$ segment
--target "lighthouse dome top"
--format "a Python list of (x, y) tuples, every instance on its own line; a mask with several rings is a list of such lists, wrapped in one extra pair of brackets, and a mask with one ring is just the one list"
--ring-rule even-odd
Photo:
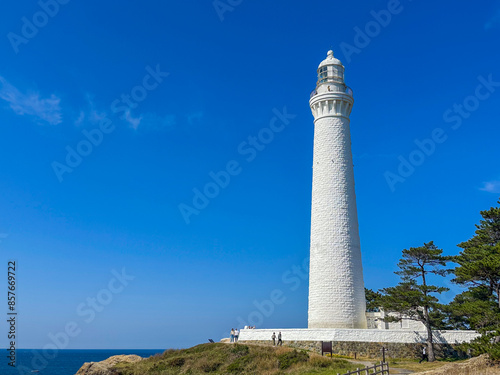
[(333, 56), (333, 51), (329, 50), (326, 59), (322, 61), (317, 70), (318, 77), (317, 84), (318, 93), (320, 90), (320, 86), (327, 85), (324, 89), (330, 91), (345, 91), (344, 76), (344, 67), (340, 61)]
[(332, 65), (342, 65), (341, 61), (334, 57), (334, 54), (332, 50), (329, 50), (327, 54), (327, 58), (321, 62), (318, 68), (318, 69), (325, 66)]

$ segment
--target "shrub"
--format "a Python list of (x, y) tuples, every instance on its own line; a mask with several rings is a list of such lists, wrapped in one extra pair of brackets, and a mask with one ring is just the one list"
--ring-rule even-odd
[(249, 347), (245, 345), (236, 344), (234, 345), (233, 345), (230, 352), (234, 354), (236, 354), (237, 357), (241, 357), (247, 355), (249, 352)]
[(156, 363), (151, 366), (150, 369), (156, 371), (162, 371), (167, 369), (167, 364), (163, 362), (158, 362), (160, 363)]
[(166, 362), (167, 366), (174, 367), (182, 367), (185, 363), (185, 358), (177, 357), (178, 358), (173, 358), (169, 360)]
[(462, 344), (460, 347), (464, 352), (471, 350), (472, 355), (477, 356), (483, 354), (489, 354), (490, 359), (496, 362), (500, 362), (500, 327), (496, 327), (488, 331), (485, 329), (479, 331), (483, 334), (469, 343)]
[(180, 350), (174, 349), (168, 349), (164, 351), (162, 355), (163, 357), (170, 356), (174, 354), (176, 354), (180, 353)]
[(206, 373), (213, 372), (217, 371), (221, 364), (220, 362), (205, 358), (201, 358), (201, 359), (197, 361), (196, 366), (197, 368)]
[(332, 359), (315, 355), (313, 356), (312, 356), (310, 360), (310, 364), (315, 367), (322, 368), (330, 367), (332, 364)]
[(278, 365), (279, 369), (283, 370), (288, 368), (295, 364), (302, 362), (306, 362), (309, 360), (309, 356), (305, 351), (301, 351), (293, 350), (293, 351), (279, 355), (278, 356)]
[(245, 357), (241, 357), (237, 359), (227, 367), (227, 372), (232, 373), (239, 373), (243, 372), (245, 368), (250, 361), (250, 357), (246, 356)]

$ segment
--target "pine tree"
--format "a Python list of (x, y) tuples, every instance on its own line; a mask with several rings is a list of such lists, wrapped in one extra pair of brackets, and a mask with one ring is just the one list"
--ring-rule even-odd
[(482, 219), (476, 226), (475, 235), (467, 241), (463, 242), (458, 245), (462, 250), (458, 255), (450, 259), (459, 265), (453, 270), (455, 277), (452, 281), (463, 286), (469, 286), (468, 290), (456, 296), (449, 306), (450, 316), (450, 322), (466, 328), (478, 330), (482, 335), (471, 343), (462, 346), (474, 350), (474, 355), (488, 353), (492, 359), (500, 360), (500, 223), (500, 207), (492, 207), (488, 210), (480, 212)]
[(381, 294), (370, 289), (366, 288), (365, 289), (366, 308), (367, 312), (378, 312), (380, 307), (379, 300), (381, 296)]
[(480, 222), (476, 227), (475, 235), (467, 241), (460, 243), (458, 246), (463, 249), (458, 256), (452, 258), (453, 261), (459, 265), (453, 271), (456, 277), (452, 280), (458, 284), (473, 287), (483, 286), (487, 288), (490, 297), (496, 300), (498, 306), (500, 309), (500, 301), (499, 297), (500, 289), (500, 207), (493, 207), (488, 210), (480, 212), (483, 219)]
[(462, 293), (457, 295), (451, 303), (446, 307), (448, 324), (454, 329), (462, 329), (481, 330), (500, 325), (500, 309), (498, 309), (497, 303), (491, 295), (488, 289), (484, 286), (472, 287)]
[(388, 315), (385, 321), (400, 321), (404, 315), (407, 318), (422, 322), (425, 326), (427, 331), (427, 344), (429, 361), (435, 361), (433, 346), (432, 330), (442, 327), (442, 316), (440, 312), (443, 307), (435, 296), (450, 289), (444, 287), (429, 285), (428, 278), (429, 274), (433, 275), (444, 276), (450, 271), (445, 268), (448, 258), (442, 255), (442, 250), (437, 248), (432, 241), (421, 246), (403, 250), (401, 259), (398, 264), (400, 271), (394, 272), (401, 277), (401, 281), (397, 286), (388, 288), (382, 289), (382, 295), (378, 300), (386, 312), (398, 313), (398, 315)]

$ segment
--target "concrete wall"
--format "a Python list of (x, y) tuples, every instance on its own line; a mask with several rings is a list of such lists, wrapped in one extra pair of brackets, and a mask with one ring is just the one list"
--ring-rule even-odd
[[(382, 359), (382, 347), (387, 348), (386, 358), (420, 358), (421, 354), (422, 344), (418, 343), (386, 343), (382, 342), (378, 343), (372, 342), (345, 342), (333, 341), (332, 349), (334, 354), (342, 355), (361, 358)], [(465, 354), (456, 349), (457, 345), (443, 344), (437, 344), (434, 346), (436, 358), (457, 357), (465, 357)], [(318, 341), (295, 341), (285, 340), (283, 344), (285, 346), (317, 352), (319, 355), (321, 352), (321, 343)], [(239, 342), (256, 343), (263, 345), (272, 345), (271, 340), (243, 341)]]
[[(425, 343), (427, 335), (425, 331), (395, 330), (361, 329), (256, 329), (241, 329), (239, 339), (242, 341), (256, 341), (254, 340), (267, 341), (271, 340), (272, 332), (278, 334), (281, 330), (283, 341), (328, 341), (347, 342), (380, 343), (415, 344)], [(449, 344), (458, 344), (464, 342), (469, 342), (480, 335), (474, 331), (460, 331), (434, 331), (434, 340), (436, 343)]]

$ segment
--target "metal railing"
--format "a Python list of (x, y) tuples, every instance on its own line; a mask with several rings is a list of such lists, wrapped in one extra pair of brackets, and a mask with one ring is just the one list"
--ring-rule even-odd
[[(374, 375), (378, 374), (383, 375), (389, 375), (389, 364), (387, 363), (382, 362), (379, 364), (375, 364), (374, 366), (363, 368), (365, 369), (359, 369), (343, 374), (344, 375)], [(338, 372), (337, 375), (341, 375)]]
[[(346, 88), (344, 92), (350, 96), (353, 97), (353, 91), (350, 87), (346, 86)], [(318, 94), (317, 90), (315, 89), (311, 92), (310, 97), (311, 98)]]

